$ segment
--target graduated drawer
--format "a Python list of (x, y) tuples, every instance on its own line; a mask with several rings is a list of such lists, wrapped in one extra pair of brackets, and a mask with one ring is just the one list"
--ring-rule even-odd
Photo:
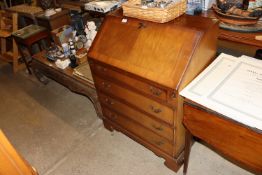
[(128, 119), (112, 111), (105, 107), (103, 107), (103, 113), (105, 116), (107, 118), (113, 122), (118, 124), (119, 125), (123, 128), (141, 138), (147, 142), (162, 150), (170, 155), (172, 155), (173, 151), (173, 147), (170, 141), (169, 141), (165, 138), (158, 135), (157, 135), (149, 130), (131, 120)]
[(99, 93), (99, 100), (102, 104), (103, 106), (106, 105), (107, 107), (116, 111), (139, 123), (145, 127), (156, 133), (161, 136), (165, 137), (167, 139), (172, 142), (173, 140), (173, 134), (174, 130), (170, 127), (169, 127), (162, 123), (155, 120), (136, 110), (123, 103), (122, 103), (117, 100), (107, 96), (101, 93)]
[(114, 70), (96, 63), (97, 64), (92, 64), (92, 61), (90, 65), (90, 66), (93, 72), (100, 75), (104, 77), (104, 76), (109, 77), (116, 80), (124, 83), (137, 90), (152, 96), (166, 101), (167, 97), (167, 91), (161, 88), (154, 86), (156, 85), (151, 85), (144, 82), (140, 80), (129, 77), (131, 76), (123, 72), (120, 73), (120, 72)]
[(155, 101), (145, 97), (139, 94), (125, 88), (121, 86), (103, 79), (97, 76), (93, 75), (94, 81), (95, 79), (95, 84), (97, 88), (105, 92), (109, 93), (118, 98), (120, 98), (124, 101), (129, 103), (137, 108), (146, 112), (172, 125), (173, 125), (173, 115), (174, 113), (172, 109)]

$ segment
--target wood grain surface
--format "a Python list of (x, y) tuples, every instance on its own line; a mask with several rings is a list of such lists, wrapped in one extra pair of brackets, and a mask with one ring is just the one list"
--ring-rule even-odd
[(262, 133), (254, 130), (227, 118), (219, 114), (198, 106), (194, 107), (191, 105), (185, 104), (184, 109), (184, 118), (183, 122), (188, 130), (195, 136), (201, 139), (210, 145), (224, 155), (225, 157), (230, 159), (240, 165), (258, 174), (262, 174)]

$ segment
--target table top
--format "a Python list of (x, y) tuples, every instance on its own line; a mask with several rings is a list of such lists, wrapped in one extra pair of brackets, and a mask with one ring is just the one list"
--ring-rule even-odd
[(11, 34), (14, 36), (22, 39), (26, 39), (38, 33), (46, 30), (47, 29), (41, 26), (35, 25), (30, 25), (28, 26), (27, 26), (19, 30), (14, 32), (14, 33)]
[(15, 12), (21, 14), (30, 15), (34, 15), (40, 12), (43, 12), (42, 8), (41, 8), (37, 6), (32, 6), (25, 4), (21, 4), (23, 5), (18, 5), (10, 7), (11, 8), (5, 9), (8, 11)]
[(52, 69), (61, 73), (77, 81), (79, 81), (79, 82), (89, 86), (90, 87), (94, 88), (95, 90), (94, 84), (88, 82), (74, 75), (73, 74), (74, 69), (70, 67), (64, 68), (66, 69), (61, 69), (56, 66), (54, 62), (49, 61), (46, 56), (46, 51), (44, 51), (46, 50), (42, 51), (32, 56), (34, 62), (35, 61), (36, 61), (42, 64), (42, 65)]

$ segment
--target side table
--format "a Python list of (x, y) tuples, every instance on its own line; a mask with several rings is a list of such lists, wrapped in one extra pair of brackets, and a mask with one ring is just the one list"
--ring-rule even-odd
[(42, 48), (39, 42), (43, 39), (46, 39), (48, 43), (49, 46), (50, 44), (50, 36), (48, 31), (43, 27), (35, 25), (30, 25), (13, 33), (12, 34), (17, 45), (21, 55), (22, 55), (23, 60), (25, 63), (29, 73), (31, 74), (31, 71), (29, 67), (29, 61), (26, 60), (27, 55), (24, 52), (22, 47), (23, 47), (27, 48), (30, 54), (30, 56), (33, 55), (32, 46), (33, 44), (37, 43), (41, 51)]
[(98, 117), (103, 118), (102, 111), (98, 99), (96, 91), (94, 84), (93, 84), (78, 77), (73, 75), (73, 69), (69, 67), (68, 66), (65, 70), (59, 68), (52, 62), (48, 61), (45, 55), (46, 55), (46, 51), (42, 51), (32, 56), (33, 57), (31, 65), (32, 68), (34, 73), (38, 79), (40, 81), (44, 83), (48, 83), (47, 79), (44, 77), (47, 77), (56, 81), (66, 87), (72, 91), (85, 96), (88, 97), (93, 104), (95, 109), (98, 116)]
[(189, 157), (191, 147), (192, 135), (202, 140), (221, 154), (226, 158), (246, 169), (258, 174), (261, 174), (262, 170), (262, 132), (258, 130), (239, 123), (222, 115), (193, 102), (186, 99), (186, 101), (184, 104), (184, 112), (183, 123), (186, 128), (186, 134), (184, 170), (184, 174), (186, 174), (188, 165)]

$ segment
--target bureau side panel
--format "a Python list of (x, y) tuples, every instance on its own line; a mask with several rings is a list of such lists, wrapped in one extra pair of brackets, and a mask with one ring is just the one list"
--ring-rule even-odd
[[(214, 21), (212, 25), (207, 29), (201, 32), (199, 32), (199, 40), (197, 44), (196, 45), (196, 49), (191, 58), (189, 64), (188, 64), (184, 73), (181, 81), (178, 88), (178, 93), (190, 82), (209, 64), (210, 64), (215, 57), (217, 45), (218, 28), (218, 24)], [(182, 126), (183, 112), (183, 98), (180, 96), (178, 96), (177, 101), (177, 116), (174, 121), (176, 128), (175, 126), (176, 131), (175, 140), (176, 147), (173, 148), (175, 148), (174, 153), (176, 155), (181, 152), (184, 148), (185, 138), (185, 130), (183, 124)]]

